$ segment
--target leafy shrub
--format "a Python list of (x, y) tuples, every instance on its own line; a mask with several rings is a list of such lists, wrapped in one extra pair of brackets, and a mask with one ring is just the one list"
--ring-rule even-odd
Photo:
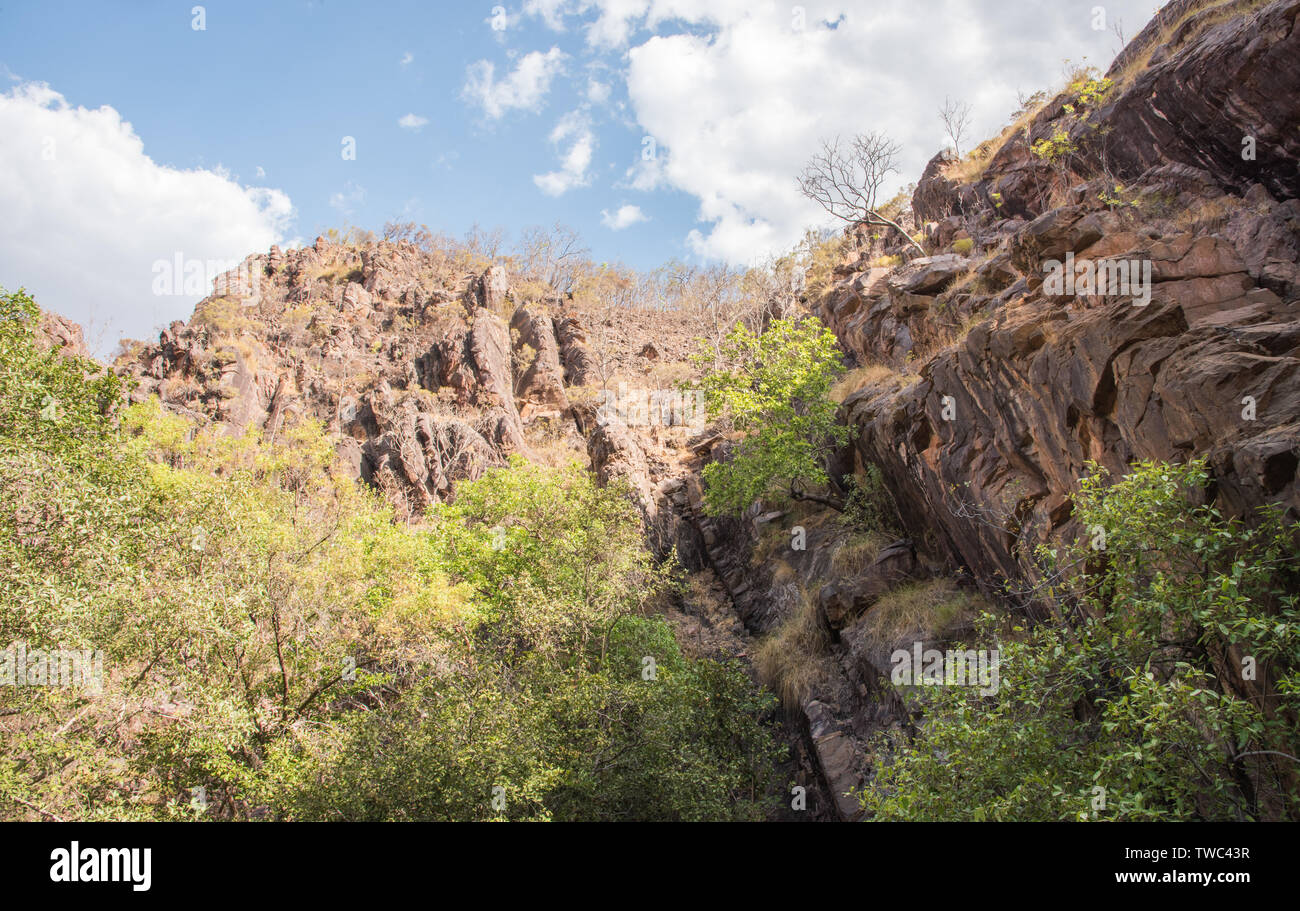
[(676, 585), (669, 568), (651, 559), (626, 490), (600, 487), (577, 467), (555, 472), (517, 462), (460, 487), (455, 504), (439, 507), (424, 527), (396, 524), (388, 504), (335, 469), (334, 441), (309, 420), (281, 429), (273, 444), (252, 430), (239, 438), (199, 428), (152, 400), (121, 408), (121, 383), (90, 363), (36, 350), (35, 304), (21, 292), (0, 298), (0, 646), (101, 650), (104, 670), (99, 686), (0, 686), (0, 819), (475, 819), (756, 818), (764, 813), (774, 746), (763, 719), (772, 708), (737, 665), (685, 658), (654, 606)]
[[(915, 739), (883, 738), (876, 746), (883, 765), (861, 802), (878, 819), (1124, 819), (1294, 819), (1300, 816), (1294, 760), (1300, 692), (1300, 608), (1297, 604), (1294, 533), (1276, 509), (1263, 510), (1253, 528), (1193, 500), (1209, 481), (1202, 462), (1185, 465), (1143, 463), (1110, 487), (1099, 470), (1083, 480), (1074, 504), (1086, 536), (1049, 590), (1071, 622), (1006, 628), (987, 614), (980, 632), (1000, 649), (1001, 686), (991, 698), (965, 688), (926, 688), (926, 716)], [(1043, 551), (1051, 567), (1058, 555)]]
[(1050, 138), (1043, 139), (1033, 144), (1031, 148), (1033, 154), (1041, 159), (1054, 164), (1077, 152), (1077, 144), (1072, 141), (1068, 133), (1062, 127), (1057, 127)]
[(861, 473), (848, 476), (844, 481), (848, 491), (845, 501), (844, 518), (849, 523), (863, 529), (884, 532), (893, 532), (898, 526), (897, 507), (885, 483), (882, 473), (877, 465), (868, 463)]
[(807, 493), (806, 487), (824, 485), (829, 481), (823, 461), (827, 442), (844, 442), (848, 429), (836, 422), (836, 404), (830, 397), (831, 386), (842, 367), (836, 337), (815, 318), (803, 320), (774, 320), (762, 334), (755, 334), (742, 324), (735, 327), (718, 350), (706, 343), (694, 360), (703, 366), (721, 361), (722, 366), (705, 375), (702, 385), (709, 417), (726, 416), (743, 437), (730, 460), (705, 466), (703, 476), (706, 483), (705, 505), (710, 514), (740, 513), (759, 497), (799, 498)]

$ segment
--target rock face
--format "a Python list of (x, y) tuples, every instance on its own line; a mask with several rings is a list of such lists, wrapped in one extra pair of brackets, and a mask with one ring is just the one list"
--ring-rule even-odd
[(658, 513), (650, 467), (644, 452), (629, 428), (619, 420), (611, 418), (598, 424), (588, 439), (588, 452), (598, 481), (604, 485), (616, 479), (628, 486), (648, 523), (653, 523)]
[(531, 313), (527, 308), (520, 308), (515, 313), (510, 326), (518, 335), (520, 342), (534, 352), (532, 363), (527, 368), (517, 384), (516, 393), (533, 411), (550, 409), (557, 413), (568, 412), (569, 404), (565, 389), (565, 370), (561, 362), (560, 352), (555, 323), (549, 315)]
[[(1296, 471), (1300, 455), (1300, 324), (1295, 317), (1296, 289), (1292, 275), (1279, 285), (1286, 298), (1270, 288), (1261, 262), (1285, 260), (1295, 236), (1271, 251), (1237, 248), (1234, 237), (1287, 236), (1266, 222), (1300, 223), (1300, 207), (1294, 200), (1239, 215), (1241, 229), (1220, 236), (1142, 235), (1107, 214), (1098, 220), (1106, 233), (1078, 232), (1079, 210), (1057, 221), (1055, 248), (1083, 245), (1078, 255), (1099, 260), (1118, 255), (1149, 265), (1152, 282), (1146, 306), (1122, 295), (1075, 295), (1062, 300), (1043, 293), (1041, 276), (1028, 275), (1016, 296), (995, 296), (982, 303), (994, 312), (924, 364), (916, 378), (894, 377), (861, 390), (844, 402), (860, 458), (880, 465), (902, 498), (912, 531), (936, 534), (966, 565), (988, 580), (1017, 576), (1027, 555), (1017, 546), (1069, 531), (1069, 496), (1089, 460), (1120, 474), (1135, 459), (1179, 460), (1194, 454), (1207, 454), (1224, 504), (1241, 515), (1272, 501), (1300, 510)], [(858, 344), (888, 332), (887, 320), (901, 321), (894, 301), (865, 305), (876, 326), (856, 327)], [(951, 491), (960, 489), (965, 503), (953, 508)], [(1253, 270), (1244, 262), (1249, 255), (1261, 263)]]
[[(507, 270), (498, 263), (477, 274), (456, 274), (445, 253), (405, 243), (338, 244), (319, 237), (313, 246), (249, 256), (239, 268), (215, 279), (213, 294), (199, 303), (190, 322), (173, 322), (154, 343), (133, 343), (113, 369), (136, 380), (135, 399), (157, 394), (167, 408), (235, 434), (258, 432), (272, 436), (303, 419), (314, 419), (337, 437), (342, 466), (354, 476), (381, 489), (403, 516), (415, 516), (452, 494), (456, 480), (472, 479), (515, 454), (539, 461), (587, 456), (602, 482), (617, 476), (628, 482), (656, 540), (678, 541), (696, 570), (704, 565), (701, 548), (675, 512), (666, 512), (660, 529), (656, 504), (666, 496), (657, 488), (683, 473), (664, 446), (670, 436), (678, 447), (686, 436), (659, 426), (600, 425), (594, 407), (603, 364), (629, 372), (650, 325), (679, 347), (692, 333), (685, 315), (634, 312), (594, 317), (569, 301), (514, 303)], [(44, 335), (49, 344), (84, 352), (76, 325), (47, 314)], [(587, 324), (601, 318), (599, 354), (589, 343)]]
[[(1088, 155), (1107, 163), (1120, 178), (1136, 178), (1148, 169), (1172, 162), (1207, 171), (1226, 188), (1241, 194), (1257, 183), (1280, 200), (1300, 197), (1300, 133), (1297, 129), (1296, 98), (1300, 96), (1300, 0), (1281, 0), (1263, 6), (1243, 0), (1210, 8), (1189, 0), (1179, 0), (1166, 6), (1111, 68), (1110, 75), (1118, 76), (1138, 55), (1150, 50), (1152, 57), (1128, 88), (1097, 112), (1097, 119), (1113, 128), (1103, 136), (1082, 126), (1076, 129)], [(1229, 11), (1240, 11), (1237, 15), (1224, 18)]]
[(366, 431), (365, 441), (357, 447), (354, 463), (357, 477), (387, 492), (412, 514), (418, 514), (450, 493), (454, 480), (478, 478), (487, 467), (501, 462), (502, 449), (489, 442), (491, 431), (481, 426), (477, 429), (462, 420), (421, 410), (421, 399), (409, 396), (395, 401), (390, 389), (364, 395), (359, 408), (356, 426)]
[(568, 385), (580, 386), (589, 384), (598, 379), (598, 372), (596, 361), (587, 345), (586, 335), (576, 317), (572, 316), (562, 316), (555, 320), (555, 333), (559, 346), (564, 369), (565, 380)]
[[(1033, 572), (1033, 547), (1078, 535), (1070, 498), (1091, 461), (1119, 474), (1134, 460), (1207, 457), (1224, 510), (1247, 517), (1261, 504), (1278, 503), (1300, 518), (1300, 168), (1300, 0), (1228, 2), (1205, 10), (1199, 0), (1173, 0), (1120, 56), (1093, 98), (1072, 90), (1051, 100), (989, 153), (979, 178), (963, 182), (947, 154), (930, 161), (901, 222), (924, 235), (926, 257), (896, 237), (850, 229), (851, 255), (833, 271), (838, 280), (807, 306), (831, 327), (861, 371), (840, 412), (854, 436), (837, 460), (845, 472), (877, 466), (900, 511), (900, 533), (863, 549), (833, 516), (753, 505), (741, 518), (710, 517), (704, 509), (701, 469), (730, 452), (727, 435), (608, 415), (594, 405), (613, 377), (633, 376), (653, 392), (659, 370), (684, 364), (694, 331), (668, 331), (660, 313), (576, 312), (566, 303), (515, 302), (503, 267), (461, 276), (411, 244), (378, 243), (359, 249), (329, 243), (253, 257), (195, 312), (116, 365), (171, 408), (243, 432), (269, 433), (310, 416), (338, 435), (341, 460), (353, 475), (380, 488), (404, 515), (415, 515), (513, 453), (542, 461), (558, 441), (585, 459), (600, 482), (625, 484), (642, 514), (650, 547), (708, 578), (726, 607), (723, 621), (688, 606), (687, 629), (723, 632), (729, 654), (749, 657), (749, 636), (768, 637), (804, 620), (825, 645), (810, 681), (781, 695), (820, 818), (855, 819), (860, 809), (847, 792), (870, 781), (869, 739), (912, 724), (912, 708), (888, 680), (895, 648), (948, 643), (968, 633), (980, 589), (990, 598)], [(920, 590), (957, 607), (938, 618), (897, 607)], [(55, 322), (45, 332), (54, 344), (77, 350), (76, 328)], [(1073, 150), (1056, 157), (1035, 153), (1035, 145), (1059, 137)]]
[(830, 583), (820, 590), (819, 599), (822, 615), (831, 629), (842, 629), (872, 606), (884, 594), (915, 575), (917, 568), (916, 557), (911, 540), (900, 540), (879, 551), (870, 565), (860, 576)]
[[(855, 429), (854, 456), (880, 467), (898, 498), (909, 532), (992, 588), (1029, 570), (1033, 544), (1073, 535), (1070, 496), (1090, 460), (1117, 474), (1134, 460), (1208, 457), (1222, 506), (1244, 517), (1264, 503), (1280, 503), (1300, 517), (1300, 318), (1300, 186), (1297, 181), (1300, 50), (1300, 0), (1277, 0), (1249, 14), (1207, 24), (1188, 2), (1171, 4), (1112, 68), (1117, 87), (1085, 123), (1066, 114), (1068, 99), (1049, 101), (1023, 138), (1010, 138), (975, 184), (959, 185), (945, 176), (942, 156), (929, 165), (912, 201), (917, 216), (931, 222), (929, 237), (972, 237), (969, 271), (952, 256), (934, 255), (891, 270), (855, 268), (815, 305), (859, 362), (880, 365), (874, 377), (844, 402), (844, 415)], [(1027, 153), (1028, 145), (1064, 125), (1078, 141), (1079, 155), (1053, 165)], [(1272, 151), (1243, 162), (1240, 138), (1249, 132)], [(1121, 85), (1123, 63), (1149, 51), (1152, 64)], [(1080, 281), (1053, 285), (1052, 261), (1073, 266)], [(1116, 199), (1115, 173), (1130, 180)], [(1103, 158), (1112, 173), (1094, 177)]]
[[(272, 435), (303, 418), (314, 418), (339, 437), (339, 452), (348, 471), (384, 491), (402, 514), (415, 515), (451, 492), (454, 481), (474, 477), (513, 454), (530, 455), (526, 425), (539, 410), (567, 417), (566, 372), (560, 361), (561, 351), (575, 365), (569, 376), (586, 378), (589, 357), (576, 316), (559, 332), (549, 315), (521, 309), (513, 322), (526, 330), (528, 346), (541, 354), (522, 378), (514, 375), (520, 347), (498, 311), (509, 307), (509, 281), (499, 264), (476, 276), (448, 273), (444, 258), (405, 244), (382, 242), (359, 248), (320, 240), (313, 247), (248, 257), (243, 267), (215, 280), (214, 294), (199, 304), (190, 323), (173, 323), (154, 344), (135, 345), (114, 367), (138, 380), (136, 398), (157, 394), (168, 408), (239, 433), (255, 430)], [(79, 346), (77, 329), (49, 316), (51, 343)]]
[(65, 356), (90, 358), (90, 354), (85, 345), (82, 327), (78, 324), (59, 315), (46, 311), (42, 311), (36, 333), (37, 344), (43, 350), (55, 349)]

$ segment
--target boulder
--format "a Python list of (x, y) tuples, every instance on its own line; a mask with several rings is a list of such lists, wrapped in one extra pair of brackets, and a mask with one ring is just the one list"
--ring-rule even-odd
[(834, 630), (842, 628), (871, 606), (886, 592), (912, 577), (917, 568), (915, 549), (911, 540), (899, 540), (882, 549), (872, 562), (860, 576), (827, 584), (819, 592), (819, 603), (823, 617)]

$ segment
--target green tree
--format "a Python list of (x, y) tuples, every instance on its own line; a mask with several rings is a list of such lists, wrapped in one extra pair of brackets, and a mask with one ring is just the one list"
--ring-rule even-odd
[(578, 467), (556, 471), (518, 462), (491, 472), (419, 524), (397, 523), (387, 502), (337, 469), (333, 440), (310, 420), (282, 429), (272, 442), (253, 429), (235, 437), (167, 412), (156, 398), (123, 408), (118, 381), (88, 362), (40, 350), (34, 329), (40, 314), (26, 294), (0, 295), (0, 646), (99, 650), (103, 675), (96, 686), (0, 685), (0, 819), (750, 819), (765, 813), (775, 746), (767, 725), (772, 705), (737, 665), (685, 657), (656, 608), (674, 587), (670, 566), (656, 564), (644, 545), (639, 516), (619, 487), (601, 488)]
[(827, 450), (848, 440), (848, 429), (836, 421), (837, 404), (830, 397), (831, 386), (843, 366), (836, 337), (815, 318), (773, 320), (763, 333), (755, 333), (742, 324), (735, 327), (717, 350), (706, 343), (696, 361), (702, 365), (721, 364), (701, 381), (710, 417), (724, 416), (743, 435), (728, 460), (705, 466), (706, 508), (712, 514), (740, 513), (759, 497), (808, 499), (842, 510), (841, 500), (813, 492), (829, 483), (826, 467)]
[[(1300, 608), (1297, 604), (1294, 531), (1275, 508), (1264, 509), (1250, 527), (1203, 501), (1208, 475), (1201, 461), (1185, 465), (1142, 463), (1113, 485), (1099, 469), (1082, 480), (1074, 505), (1085, 535), (1048, 593), (1071, 622), (1008, 627), (991, 616), (984, 619), (983, 635), (1000, 649), (1000, 688), (989, 698), (962, 687), (926, 687), (921, 694), (926, 715), (916, 736), (883, 738), (876, 746), (880, 765), (873, 783), (859, 796), (876, 819), (1118, 819), (1300, 819), (1295, 757), (1300, 735)], [(1052, 567), (1058, 555), (1045, 552)]]
[(762, 817), (769, 789), (774, 747), (762, 719), (773, 710), (770, 697), (760, 695), (737, 664), (690, 660), (683, 656), (665, 620), (647, 613), (672, 583), (666, 568), (656, 564), (644, 547), (638, 515), (622, 488), (599, 488), (576, 464), (557, 472), (518, 460), (458, 489), (456, 502), (435, 508), (433, 537), (452, 575), (472, 593), (474, 617), (448, 645), (447, 663), (434, 669), (386, 713), (350, 715), (304, 751), (295, 748), (277, 758), (291, 783), (284, 795), (286, 814), (295, 818), (402, 819), (722, 819)]

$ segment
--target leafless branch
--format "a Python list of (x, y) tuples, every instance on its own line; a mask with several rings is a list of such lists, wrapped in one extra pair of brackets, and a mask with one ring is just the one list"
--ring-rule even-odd
[(952, 142), (955, 156), (961, 158), (960, 145), (968, 130), (972, 110), (971, 105), (945, 98), (945, 102), (939, 110), (939, 115), (944, 125), (946, 133)]
[(878, 211), (878, 194), (889, 175), (898, 171), (897, 162), (900, 151), (899, 145), (882, 133), (873, 132), (855, 136), (846, 144), (839, 139), (823, 140), (820, 151), (814, 154), (797, 179), (800, 192), (823, 207), (830, 214), (846, 222), (892, 227), (924, 256), (925, 251), (901, 226)]

